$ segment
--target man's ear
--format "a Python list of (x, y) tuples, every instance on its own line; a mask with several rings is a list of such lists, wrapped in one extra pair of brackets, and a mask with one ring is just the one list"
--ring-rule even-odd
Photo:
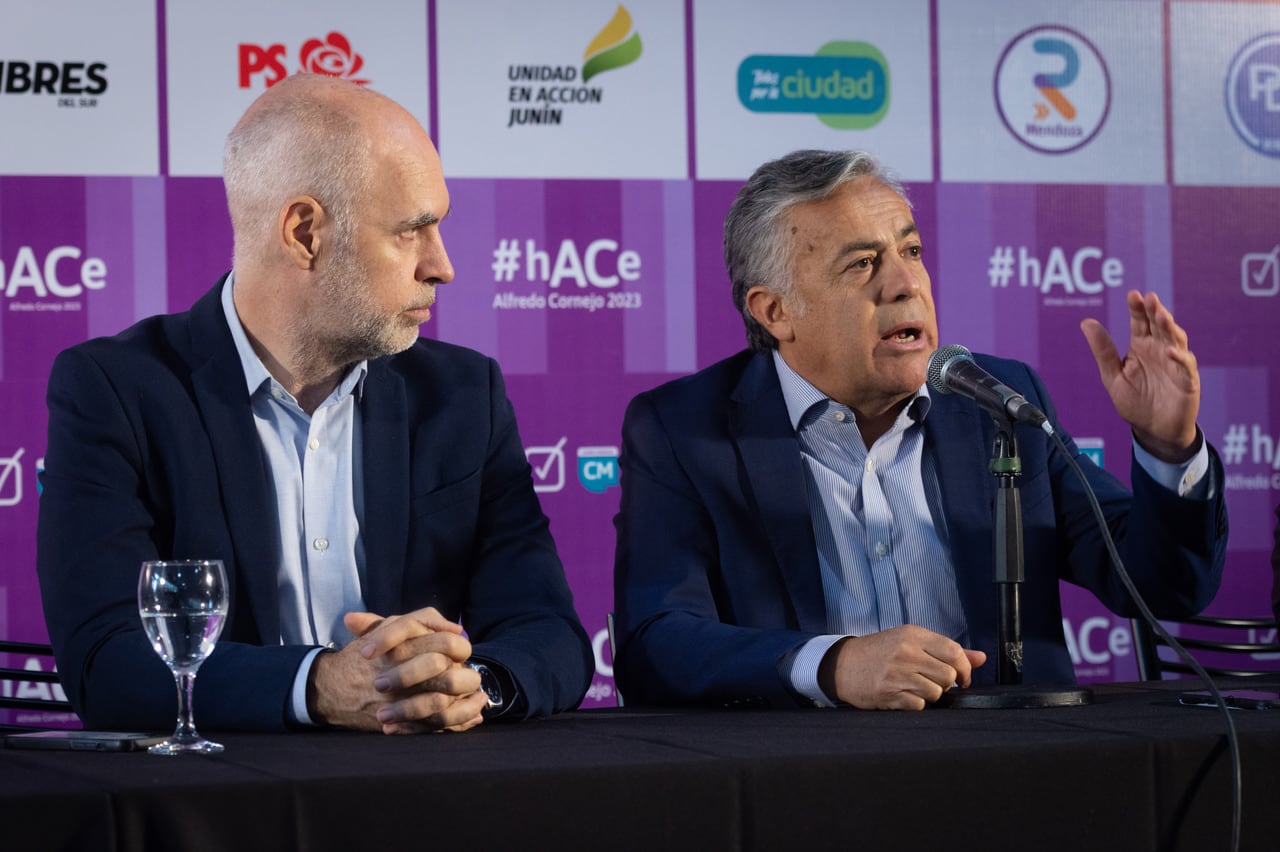
[(282, 209), (279, 223), (281, 244), (286, 255), (296, 267), (306, 270), (312, 270), (321, 250), (321, 230), (326, 221), (326, 213), (317, 200), (310, 196), (298, 196), (290, 200)]
[(746, 296), (746, 304), (750, 313), (760, 325), (781, 342), (791, 342), (794, 338), (794, 331), (792, 323), (793, 312), (787, 300), (780, 294), (762, 285), (751, 287)]

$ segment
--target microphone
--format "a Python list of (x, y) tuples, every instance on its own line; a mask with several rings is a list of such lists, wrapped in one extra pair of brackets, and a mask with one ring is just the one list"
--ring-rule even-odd
[(954, 393), (973, 400), (994, 416), (1005, 417), (1040, 428), (1051, 436), (1055, 432), (1043, 412), (1027, 401), (1021, 394), (999, 381), (975, 362), (969, 350), (962, 345), (950, 345), (939, 348), (931, 355), (927, 370), (927, 383), (931, 390), (944, 394)]

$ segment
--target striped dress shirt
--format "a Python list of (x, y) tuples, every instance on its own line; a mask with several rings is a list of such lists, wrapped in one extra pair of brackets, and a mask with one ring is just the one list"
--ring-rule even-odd
[(923, 386), (886, 432), (869, 449), (863, 442), (853, 410), (830, 399), (792, 370), (775, 350), (774, 357), (784, 397), (801, 451), (806, 477), (806, 492), (816, 540), (829, 634), (812, 639), (782, 664), (794, 689), (819, 705), (831, 704), (817, 684), (817, 667), (828, 648), (844, 636), (866, 635), (906, 624), (917, 624), (967, 645), (967, 626), (955, 578), (935, 466), (924, 448), (924, 423), (932, 400)]

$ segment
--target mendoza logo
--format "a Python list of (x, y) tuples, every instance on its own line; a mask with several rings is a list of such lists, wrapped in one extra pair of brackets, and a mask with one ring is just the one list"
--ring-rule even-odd
[(1234, 129), (1243, 141), (1256, 151), (1271, 157), (1280, 157), (1280, 33), (1268, 33), (1254, 39), (1246, 44), (1238, 51), (1229, 68), (1225, 88), (1226, 108)]
[(866, 42), (832, 41), (821, 47), (814, 56), (755, 55), (747, 57), (739, 66), (737, 78), (739, 100), (749, 111), (767, 113), (813, 113), (825, 124), (836, 129), (868, 129), (881, 121), (889, 108), (889, 70), (887, 60), (877, 48)]
[(507, 125), (560, 125), (564, 120), (564, 104), (602, 104), (604, 91), (600, 86), (590, 87), (583, 85), (598, 75), (633, 63), (642, 55), (642, 43), (638, 32), (634, 32), (631, 15), (624, 6), (619, 5), (613, 18), (589, 43), (583, 55), (584, 63), (580, 69), (574, 65), (508, 65), (508, 79), (512, 84), (508, 91), (508, 102), (534, 104), (528, 107), (511, 108)]
[(1100, 53), (1083, 35), (1064, 27), (1049, 25), (1032, 28), (1018, 35), (1005, 49), (998, 62), (994, 83), (996, 106), (1005, 127), (1024, 145), (1042, 153), (1061, 154), (1081, 148), (1095, 137), (1105, 122), (1110, 107), (1110, 86), (1108, 70)]

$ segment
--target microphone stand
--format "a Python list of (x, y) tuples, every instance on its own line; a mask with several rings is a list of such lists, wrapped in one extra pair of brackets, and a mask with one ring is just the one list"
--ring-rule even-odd
[(1022, 685), (1023, 645), (1021, 626), (1020, 587), (1025, 578), (1021, 501), (1017, 478), (1022, 473), (1015, 433), (1015, 421), (1007, 415), (993, 415), (996, 433), (989, 469), (998, 480), (993, 522), (995, 563), (994, 574), (998, 605), (997, 646), (997, 685), (993, 687), (977, 687), (949, 690), (938, 704), (945, 706), (983, 709), (1075, 706), (1092, 703), (1092, 692), (1082, 687), (1030, 687)]

